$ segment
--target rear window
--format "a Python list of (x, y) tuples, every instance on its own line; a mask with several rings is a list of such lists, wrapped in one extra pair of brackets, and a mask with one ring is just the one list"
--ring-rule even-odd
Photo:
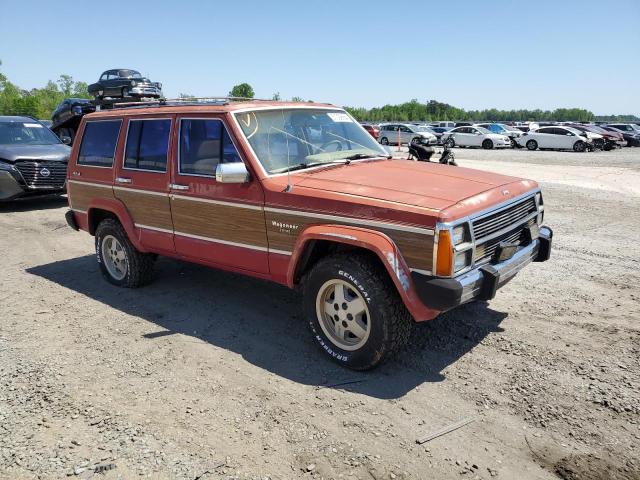
[(180, 139), (179, 170), (180, 174), (207, 176), (215, 176), (216, 168), (219, 163), (241, 162), (240, 157), (222, 121), (217, 119), (182, 119), (180, 126)]
[(100, 121), (92, 121), (86, 123), (83, 136), (77, 163), (81, 165), (103, 167), (112, 167), (122, 119), (118, 120)]
[(171, 125), (171, 119), (151, 119), (147, 120), (130, 120), (128, 130), (125, 154), (124, 167), (128, 169), (147, 170), (161, 172), (166, 172), (169, 137)]

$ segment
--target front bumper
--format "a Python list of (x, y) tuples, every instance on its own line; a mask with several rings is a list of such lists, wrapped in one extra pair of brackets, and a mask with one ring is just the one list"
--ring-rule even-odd
[(549, 227), (540, 227), (539, 237), (526, 246), (522, 247), (509, 259), (500, 263), (483, 265), (455, 278), (439, 278), (426, 275), (416, 272), (412, 272), (412, 276), (419, 298), (426, 307), (436, 310), (445, 311), (473, 300), (489, 300), (493, 298), (497, 290), (509, 281), (530, 262), (542, 262), (548, 260), (550, 256), (553, 233)]

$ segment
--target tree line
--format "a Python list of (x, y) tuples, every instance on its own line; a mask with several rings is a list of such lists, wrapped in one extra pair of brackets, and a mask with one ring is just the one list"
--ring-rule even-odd
[(636, 115), (622, 115), (596, 116), (591, 111), (580, 108), (560, 108), (553, 110), (528, 109), (508, 110), (489, 109), (479, 110), (466, 110), (433, 100), (422, 103), (415, 99), (401, 104), (370, 108), (344, 107), (359, 121), (373, 122), (390, 121), (433, 121), (437, 120), (474, 121), (490, 121), (494, 122), (511, 121), (577, 121), (581, 122), (600, 121), (640, 121)]
[[(500, 110), (496, 109), (476, 110), (466, 110), (431, 99), (426, 103), (421, 103), (416, 99), (404, 103), (368, 109), (359, 107), (345, 107), (357, 120), (369, 122), (394, 121), (420, 121), (451, 120), (463, 121), (478, 120), (499, 122), (506, 121), (640, 121), (638, 117), (631, 115), (596, 116), (588, 110), (579, 108), (563, 108), (552, 110)], [(50, 79), (44, 87), (25, 90), (12, 83), (0, 71), (0, 115), (28, 115), (41, 119), (49, 119), (56, 106), (66, 98), (92, 98), (87, 89), (87, 83), (75, 80), (69, 75), (61, 75), (55, 82)], [(254, 98), (254, 89), (247, 83), (240, 83), (231, 89), (228, 96)], [(281, 100), (280, 93), (273, 93), (272, 100)], [(293, 97), (290, 101), (299, 102), (305, 101), (300, 97)], [(181, 98), (192, 98), (192, 95), (181, 93)]]

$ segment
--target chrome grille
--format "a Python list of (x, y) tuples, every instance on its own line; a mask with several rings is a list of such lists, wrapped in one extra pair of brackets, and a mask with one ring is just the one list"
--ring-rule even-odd
[(474, 262), (480, 264), (491, 261), (500, 243), (504, 242), (522, 245), (528, 240), (525, 231), (525, 227), (533, 225), (536, 221), (537, 207), (533, 196), (510, 205), (503, 209), (472, 221), (473, 232), (476, 244)]
[[(62, 189), (66, 181), (67, 166), (66, 162), (36, 161), (19, 161), (14, 164), (19, 171), (28, 187), (46, 189)], [(49, 175), (42, 174), (44, 169), (44, 173), (49, 172)]]
[(476, 264), (484, 263), (490, 261), (493, 257), (500, 243), (504, 242), (509, 243), (515, 243), (522, 245), (526, 242), (527, 236), (526, 238), (524, 227), (532, 225), (535, 223), (535, 219), (531, 219), (523, 225), (517, 227), (513, 230), (485, 242), (476, 246), (476, 251), (474, 260)]
[(480, 241), (484, 238), (513, 225), (514, 226), (524, 222), (530, 215), (537, 211), (534, 197), (530, 197), (504, 209), (472, 221), (474, 235), (476, 242)]

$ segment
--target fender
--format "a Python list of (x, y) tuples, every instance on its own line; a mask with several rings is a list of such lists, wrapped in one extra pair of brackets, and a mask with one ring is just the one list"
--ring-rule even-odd
[[(129, 213), (124, 204), (118, 198), (94, 198), (91, 202), (87, 211), (87, 217), (88, 225), (90, 225), (91, 216), (93, 211), (98, 209), (108, 211), (112, 213), (116, 216), (123, 227), (129, 239), (136, 249), (141, 252), (147, 252), (147, 249), (141, 245), (138, 233), (139, 231), (135, 226)], [(90, 229), (89, 232), (92, 236), (96, 233)]]
[(384, 233), (374, 230), (358, 227), (332, 224), (310, 226), (301, 232), (296, 241), (287, 272), (287, 283), (290, 288), (295, 288), (295, 274), (302, 255), (308, 243), (313, 240), (320, 240), (351, 245), (366, 249), (374, 253), (380, 260), (386, 269), (405, 305), (416, 321), (430, 320), (436, 317), (440, 312), (426, 307), (420, 300), (416, 292), (415, 286), (411, 276), (410, 270), (395, 243)]

